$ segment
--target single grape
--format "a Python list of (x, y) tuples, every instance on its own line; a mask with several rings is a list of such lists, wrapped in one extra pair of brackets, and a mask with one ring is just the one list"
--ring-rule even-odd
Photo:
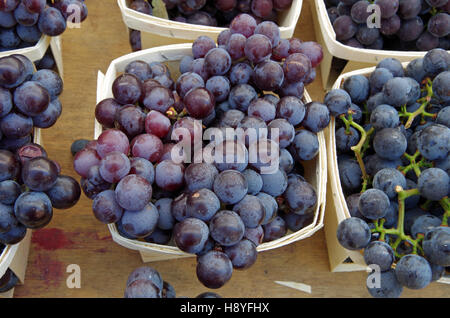
[(207, 224), (201, 220), (196, 218), (191, 218), (189, 217), (180, 222), (176, 224), (173, 231), (175, 244), (183, 251), (194, 254), (200, 252), (203, 248), (208, 238), (209, 230)]
[(426, 259), (420, 256), (412, 254), (404, 256), (397, 262), (395, 270), (395, 274), (398, 280), (401, 285), (411, 289), (421, 289), (427, 286), (431, 281), (432, 275), (431, 268), (429, 264)]
[(25, 192), (19, 196), (14, 205), (14, 213), (18, 221), (26, 227), (32, 229), (39, 229), (46, 226), (51, 220), (53, 215), (53, 210), (51, 202), (49, 198), (45, 193), (41, 192)]
[(358, 250), (366, 247), (370, 243), (371, 235), (370, 229), (366, 222), (356, 217), (351, 217), (339, 223), (337, 231), (337, 237), (340, 244), (345, 248), (351, 250)]

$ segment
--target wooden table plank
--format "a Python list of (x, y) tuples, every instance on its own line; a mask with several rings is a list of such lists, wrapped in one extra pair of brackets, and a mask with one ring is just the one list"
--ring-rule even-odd
[[(91, 201), (83, 195), (77, 206), (69, 210), (56, 212), (52, 221), (45, 229), (34, 232), (25, 284), (15, 289), (15, 297), (122, 297), (128, 273), (142, 265), (139, 254), (135, 251), (125, 249), (112, 241), (108, 229), (94, 218), (91, 209)], [(55, 126), (43, 132), (44, 142), (50, 157), (58, 160), (64, 173), (78, 178), (73, 170), (70, 146), (73, 140), (80, 138), (92, 138), (94, 126), (93, 117), (96, 100), (96, 78), (98, 69), (105, 72), (111, 60), (130, 52), (127, 32), (115, 0), (87, 1), (90, 16), (82, 25), (81, 29), (68, 29), (63, 36), (63, 54), (65, 74), (65, 87), (62, 96), (63, 114)], [(217, 292), (226, 297), (368, 297), (365, 285), (366, 274), (361, 272), (345, 273), (330, 273), (324, 234), (322, 230), (310, 238), (278, 249), (260, 253), (256, 264), (247, 271), (234, 271), (231, 281)], [(193, 297), (207, 289), (198, 282), (195, 273), (195, 259), (181, 259), (151, 263), (174, 288), (179, 296)], [(309, 1), (304, 1), (301, 18), (294, 35), (304, 40), (314, 40), (314, 33)], [(433, 284), (422, 291), (404, 291), (404, 297), (449, 297), (449, 285)], [(65, 271), (70, 264), (78, 264), (81, 270), (81, 289), (71, 289), (67, 287), (66, 281), (70, 274)], [(277, 284), (273, 281), (291, 281), (312, 285), (312, 294), (307, 294)], [(314, 100), (322, 100), (324, 92), (319, 79), (307, 88)]]

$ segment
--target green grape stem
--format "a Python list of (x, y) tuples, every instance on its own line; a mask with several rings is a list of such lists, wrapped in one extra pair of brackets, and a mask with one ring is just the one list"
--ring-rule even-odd
[(418, 178), (419, 177), (421, 173), (421, 168), (429, 168), (433, 166), (432, 163), (428, 162), (425, 158), (421, 158), (418, 162), (417, 160), (420, 155), (420, 151), (416, 151), (415, 155), (410, 155), (406, 153), (402, 155), (411, 163), (408, 165), (399, 167), (398, 170), (402, 172), (405, 176), (412, 169), (415, 173)]
[(345, 116), (343, 113), (340, 117), (348, 128), (351, 126), (357, 129), (361, 136), (360, 140), (356, 146), (351, 147), (351, 149), (354, 153), (361, 170), (362, 174), (363, 184), (361, 192), (365, 192), (367, 188), (369, 180), (369, 176), (366, 171), (365, 166), (363, 159), (363, 151), (364, 145), (367, 149), (368, 145), (368, 140), (370, 136), (374, 131), (373, 126), (367, 133), (364, 128), (357, 123), (353, 121), (353, 116), (352, 118), (353, 111), (349, 109), (348, 114), (348, 118), (345, 118)]
[(401, 242), (407, 242), (413, 246), (413, 253), (416, 254), (423, 251), (422, 250), (420, 243), (423, 238), (422, 236), (418, 236), (418, 238), (414, 239), (410, 236), (405, 234), (404, 230), (405, 214), (405, 201), (408, 197), (420, 194), (418, 189), (403, 190), (402, 186), (397, 186), (395, 190), (396, 190), (398, 197), (398, 206), (399, 206), (397, 227), (390, 229), (385, 229), (383, 225), (385, 221), (384, 219), (374, 221), (375, 227), (371, 232), (376, 232), (380, 233), (380, 240), (384, 241), (386, 235), (392, 235), (396, 236), (396, 241), (388, 243), (393, 249), (397, 258), (402, 256), (396, 251)]
[(415, 118), (422, 115), (423, 116), (434, 116), (434, 115), (426, 112), (426, 108), (429, 104), (433, 95), (432, 84), (431, 79), (426, 80), (425, 89), (427, 93), (426, 97), (421, 98), (417, 101), (421, 103), (421, 106), (415, 111), (411, 113), (412, 112), (407, 112), (406, 107), (405, 105), (401, 107), (401, 111), (399, 115), (401, 117), (406, 117), (407, 119), (405, 126), (406, 130), (410, 128)]
[(442, 226), (449, 226), (448, 221), (449, 216), (450, 218), (450, 200), (448, 196), (446, 197), (445, 197), (439, 201), (440, 204), (444, 210), (445, 211), (443, 216), (442, 219)]

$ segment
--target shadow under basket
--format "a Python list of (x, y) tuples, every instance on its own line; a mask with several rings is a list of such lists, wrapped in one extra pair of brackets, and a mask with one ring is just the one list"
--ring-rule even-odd
[(320, 65), (323, 87), (327, 89), (331, 88), (333, 84), (340, 75), (351, 71), (374, 66), (382, 60), (386, 58), (395, 58), (402, 62), (407, 62), (422, 57), (428, 52), (424, 51), (403, 51), (385, 50), (363, 49), (351, 47), (343, 44), (336, 39), (336, 34), (329, 18), (324, 0), (310, 0), (312, 14), (316, 36), (316, 41), (322, 45), (324, 57)]
[[(361, 251), (354, 251), (348, 250), (341, 246), (337, 239), (337, 228), (340, 222), (351, 217), (342, 188), (339, 174), (335, 133), (336, 121), (332, 116), (330, 124), (325, 130), (327, 147), (328, 167), (328, 179), (326, 208), (327, 210), (324, 227), (331, 272), (338, 272), (366, 271), (370, 270), (366, 264), (363, 255)], [(350, 72), (340, 75), (331, 89), (342, 88), (343, 82), (348, 78), (355, 75), (361, 75), (368, 76), (375, 70), (375, 66)], [(450, 284), (450, 277), (444, 276), (437, 282)], [(408, 63), (404, 62), (402, 66), (406, 67)]]
[[(153, 48), (129, 54), (112, 61), (105, 75), (99, 72), (98, 76), (97, 91), (97, 102), (113, 97), (112, 90), (112, 85), (117, 76), (123, 72), (127, 64), (136, 60), (141, 60), (147, 62), (162, 62), (167, 64), (169, 68), (174, 81), (178, 78), (179, 72), (178, 68), (180, 60), (187, 55), (192, 55), (192, 44), (177, 44), (173, 45)], [(327, 178), (327, 166), (325, 137), (323, 132), (318, 133), (320, 149), (319, 153), (314, 160), (304, 163), (305, 167), (305, 177), (312, 185), (316, 190), (318, 198), (318, 202), (314, 212), (314, 217), (312, 223), (297, 232), (289, 232), (283, 237), (274, 241), (260, 244), (257, 249), (259, 252), (277, 248), (309, 237), (323, 227), (323, 223), (325, 212), (325, 198)], [(185, 253), (173, 245), (162, 245), (135, 240), (125, 238), (119, 234), (115, 224), (109, 224), (108, 227), (115, 242), (127, 248), (139, 251), (141, 255), (143, 262), (148, 262), (187, 257), (195, 257), (194, 254)], [(103, 130), (102, 126), (95, 119), (95, 132), (94, 139), (97, 139)], [(304, 102), (312, 101), (305, 90), (304, 98)]]
[[(141, 40), (143, 49), (164, 45), (192, 42), (200, 36), (204, 35), (216, 40), (220, 32), (226, 29), (221, 27), (213, 27), (179, 22), (148, 15), (131, 9), (128, 6), (131, 0), (118, 0), (118, 5), (121, 11), (123, 20), (126, 26), (130, 29), (141, 31)], [(281, 38), (290, 38), (293, 36), (297, 22), (300, 16), (303, 0), (293, 0), (291, 8), (279, 13), (279, 22)]]
[(59, 75), (63, 78), (63, 64), (62, 53), (61, 38), (60, 36), (52, 37), (45, 35), (43, 35), (39, 41), (35, 45), (30, 47), (0, 52), (0, 57), (11, 56), (9, 55), (17, 54), (24, 55), (33, 62), (38, 61), (43, 58), (49, 48), (53, 55)]

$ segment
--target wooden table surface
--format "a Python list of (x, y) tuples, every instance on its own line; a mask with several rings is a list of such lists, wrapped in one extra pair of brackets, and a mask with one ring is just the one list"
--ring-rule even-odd
[[(123, 297), (125, 283), (130, 272), (143, 264), (138, 252), (124, 248), (113, 242), (107, 227), (99, 223), (92, 214), (90, 200), (83, 195), (78, 204), (70, 210), (57, 210), (52, 221), (46, 228), (33, 233), (25, 284), (15, 289), (15, 297)], [(130, 52), (128, 34), (115, 0), (88, 0), (89, 16), (80, 29), (68, 29), (62, 37), (65, 87), (61, 98), (63, 105), (62, 116), (54, 127), (43, 131), (44, 144), (49, 155), (61, 164), (63, 173), (77, 177), (72, 167), (71, 144), (77, 138), (93, 139), (94, 121), (94, 110), (96, 103), (96, 83), (98, 70), (105, 72), (111, 60)], [(254, 266), (244, 271), (234, 271), (232, 278), (223, 288), (215, 291), (225, 297), (279, 297), (283, 298), (318, 297), (369, 297), (365, 286), (366, 272), (330, 273), (324, 233), (321, 229), (310, 238), (278, 249), (260, 253)], [(151, 263), (161, 274), (163, 279), (171, 283), (179, 296), (193, 297), (208, 290), (197, 280), (195, 273), (196, 259), (190, 258)], [(309, 0), (304, 1), (301, 16), (294, 35), (304, 40), (315, 40)], [(404, 290), (403, 297), (449, 297), (449, 285), (433, 284), (421, 291)], [(66, 268), (72, 264), (80, 265), (81, 272), (81, 288), (68, 289), (66, 282), (69, 275)], [(278, 285), (273, 281), (293, 281), (311, 285), (312, 294), (306, 293)], [(307, 88), (314, 100), (322, 100), (324, 93), (319, 79)]]

